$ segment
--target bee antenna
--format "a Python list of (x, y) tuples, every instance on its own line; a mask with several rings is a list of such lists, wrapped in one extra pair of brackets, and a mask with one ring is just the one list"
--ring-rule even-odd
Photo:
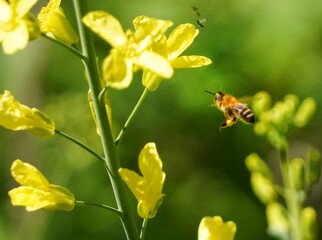
[(205, 90), (205, 92), (210, 94), (214, 96), (215, 94), (214, 93), (207, 90)]

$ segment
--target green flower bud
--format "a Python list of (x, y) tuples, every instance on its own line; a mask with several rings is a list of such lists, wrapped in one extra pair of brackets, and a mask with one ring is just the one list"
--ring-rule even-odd
[(288, 238), (289, 224), (287, 218), (286, 209), (280, 203), (276, 202), (272, 202), (267, 205), (266, 209), (266, 213), (268, 225), (268, 230), (269, 234), (280, 239), (290, 239)]
[(298, 190), (303, 190), (304, 188), (305, 182), (305, 178), (304, 163), (303, 159), (299, 158), (295, 158), (291, 160), (290, 165), (290, 166), (293, 176), (295, 187)]
[(310, 97), (305, 98), (303, 101), (300, 105), (294, 117), (294, 125), (300, 128), (306, 125), (314, 113), (316, 109), (316, 103), (314, 99)]
[(33, 17), (29, 14), (25, 21), (26, 24), (28, 29), (29, 35), (29, 41), (35, 40), (35, 39), (39, 38), (41, 33), (40, 31), (40, 27), (38, 21)]
[(271, 104), (271, 99), (270, 95), (266, 92), (265, 91), (261, 91), (257, 93), (256, 93), (253, 98), (253, 102), (252, 107), (253, 112), (257, 115), (259, 115), (265, 111), (266, 111), (270, 108)]
[(310, 206), (305, 208), (301, 211), (301, 217), (300, 215), (301, 221), (302, 239), (308, 240), (312, 240), (316, 239), (317, 233), (317, 218), (315, 210)]
[(272, 181), (259, 172), (252, 172), (251, 177), (251, 184), (254, 192), (259, 199), (262, 203), (266, 204), (270, 202), (275, 201), (277, 198), (277, 192), (274, 185)]
[(258, 172), (262, 174), (265, 177), (271, 180), (273, 180), (273, 175), (269, 168), (264, 160), (259, 157), (258, 154), (254, 153), (250, 153), (246, 158), (245, 162), (248, 169), (251, 173), (254, 172)]

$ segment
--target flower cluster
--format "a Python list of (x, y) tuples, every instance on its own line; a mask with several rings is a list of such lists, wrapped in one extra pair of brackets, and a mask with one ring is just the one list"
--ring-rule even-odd
[(286, 137), (290, 130), (294, 127), (300, 128), (305, 126), (311, 118), (316, 108), (316, 104), (314, 98), (308, 97), (299, 104), (299, 100), (297, 96), (293, 94), (286, 95), (283, 101), (279, 101), (275, 103), (273, 107), (271, 107), (271, 98), (269, 94), (265, 92), (258, 92), (254, 97), (253, 104), (252, 108), (258, 120), (255, 124), (254, 129), (256, 134), (261, 135), (266, 135), (270, 143), (274, 145), (276, 148), (281, 149), (286, 147)]
[(193, 41), (199, 31), (191, 24), (183, 24), (177, 27), (170, 35), (168, 40), (164, 33), (169, 27), (173, 25), (171, 21), (152, 18), (145, 16), (138, 16), (133, 21), (135, 31), (128, 30), (124, 31), (119, 21), (109, 13), (101, 11), (93, 11), (84, 16), (83, 23), (113, 47), (110, 52), (104, 60), (102, 66), (102, 77), (106, 84), (112, 88), (121, 89), (127, 88), (130, 84), (133, 78), (132, 73), (138, 69), (144, 69), (142, 84), (151, 91), (156, 90), (162, 78), (168, 79), (172, 77), (173, 73), (173, 68), (187, 68), (204, 66), (210, 64), (211, 60), (202, 56), (184, 56), (178, 57)]
[[(250, 154), (246, 159), (246, 165), (251, 174), (251, 184), (254, 192), (262, 203), (266, 205), (266, 213), (268, 225), (268, 232), (273, 236), (282, 239), (286, 239), (294, 237), (301, 239), (315, 239), (316, 235), (316, 215), (315, 210), (311, 207), (303, 207), (304, 202), (310, 192), (312, 187), (320, 177), (321, 161), (319, 152), (315, 150), (311, 150), (308, 155), (307, 159), (297, 157), (290, 159), (288, 157), (288, 134), (293, 127), (302, 127), (306, 125), (314, 112), (316, 107), (315, 101), (309, 97), (300, 103), (298, 97), (292, 94), (285, 96), (284, 100), (277, 102), (271, 107), (271, 100), (269, 95), (265, 92), (259, 92), (254, 97), (253, 110), (259, 120), (255, 125), (255, 134), (267, 136), (268, 141), (280, 152), (280, 164), (283, 181), (283, 184), (278, 184), (272, 172), (264, 160), (254, 153)], [(278, 201), (281, 199), (285, 199), (283, 204)]]

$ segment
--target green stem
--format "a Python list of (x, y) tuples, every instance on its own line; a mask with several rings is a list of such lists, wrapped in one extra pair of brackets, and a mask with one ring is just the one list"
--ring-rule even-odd
[(96, 207), (104, 209), (115, 213), (119, 215), (120, 216), (122, 216), (122, 212), (119, 211), (119, 210), (104, 204), (88, 203), (88, 202), (76, 200), (75, 203), (75, 205), (82, 206)]
[(56, 43), (61, 46), (62, 46), (67, 49), (75, 55), (80, 58), (84, 60), (86, 59), (86, 56), (85, 56), (75, 48), (68, 45), (63, 42), (60, 41), (43, 33), (42, 32), (42, 36)]
[(117, 147), (123, 138), (126, 131), (128, 127), (138, 110), (142, 104), (149, 91), (147, 88), (145, 88), (134, 108), (131, 113), (124, 125), (118, 136), (115, 141)]
[(88, 80), (89, 87), (90, 87), (92, 96), (94, 109), (97, 120), (97, 126), (99, 130), (102, 146), (104, 153), (106, 165), (113, 175), (109, 175), (117, 206), (118, 210), (123, 213), (120, 217), (127, 240), (139, 240), (139, 234), (135, 222), (133, 214), (129, 206), (125, 186), (118, 172), (120, 167), (117, 150), (112, 134), (111, 128), (109, 124), (108, 117), (104, 103), (101, 103), (99, 99), (99, 95), (102, 90), (96, 56), (92, 36), (90, 31), (84, 27), (81, 21), (83, 14), (87, 12), (87, 0), (73, 0), (78, 26), (83, 55), (87, 57), (83, 61)]
[(142, 225), (140, 235), (140, 240), (144, 240), (145, 236), (146, 228), (147, 228), (148, 218), (146, 218), (145, 220), (144, 218)]
[(294, 177), (292, 171), (290, 167), (290, 162), (287, 153), (287, 147), (280, 149), (280, 161), (282, 174), (284, 185), (284, 196), (286, 204), (288, 211), (288, 221), (290, 225), (290, 234), (292, 240), (301, 240), (302, 233), (301, 232), (300, 216), (300, 212), (302, 208), (302, 202), (298, 196), (295, 186), (295, 182)]
[(99, 154), (92, 149), (87, 146), (74, 138), (63, 132), (56, 129), (55, 128), (55, 133), (71, 141), (85, 150), (94, 156), (99, 160), (104, 163), (105, 163), (105, 159)]

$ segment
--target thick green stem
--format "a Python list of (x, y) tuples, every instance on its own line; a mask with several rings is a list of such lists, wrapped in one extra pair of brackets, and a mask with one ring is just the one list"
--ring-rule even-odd
[(117, 150), (114, 141), (109, 123), (105, 105), (99, 101), (99, 95), (102, 89), (100, 82), (99, 71), (98, 69), (96, 56), (91, 33), (88, 29), (84, 28), (83, 24), (81, 23), (81, 19), (88, 9), (86, 0), (73, 0), (79, 31), (80, 39), (82, 50), (82, 54), (88, 58), (83, 60), (88, 81), (91, 91), (96, 118), (105, 158), (106, 165), (112, 174), (109, 174), (111, 183), (116, 201), (117, 205), (118, 211), (122, 213), (121, 219), (127, 239), (135, 240), (139, 239), (138, 231), (135, 222), (133, 214), (129, 206), (125, 187), (118, 172), (119, 167), (120, 167)]
[(145, 88), (140, 98), (136, 104), (130, 115), (124, 125), (118, 136), (115, 141), (115, 144), (118, 146), (121, 141), (122, 140), (125, 133), (128, 127), (138, 110), (142, 104), (145, 98), (149, 91), (147, 88)]
[(290, 162), (288, 157), (286, 148), (282, 148), (280, 151), (281, 168), (284, 185), (284, 197), (286, 202), (286, 206), (288, 211), (288, 220), (290, 227), (290, 234), (292, 240), (301, 240), (301, 231), (300, 212), (302, 208), (302, 202), (297, 193), (295, 186), (295, 182), (293, 174), (290, 166)]

